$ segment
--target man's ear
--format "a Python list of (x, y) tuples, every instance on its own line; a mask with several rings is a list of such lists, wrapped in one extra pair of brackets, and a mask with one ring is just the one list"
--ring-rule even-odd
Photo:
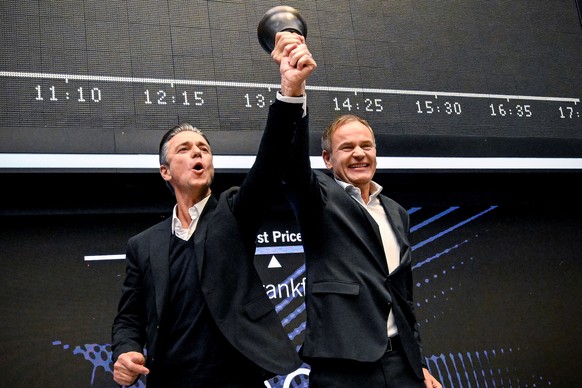
[(160, 166), (159, 170), (162, 177), (165, 181), (169, 181), (171, 179), (171, 175), (167, 165), (161, 165)]
[(327, 169), (332, 169), (332, 164), (330, 160), (332, 155), (325, 150), (322, 151), (322, 156)]

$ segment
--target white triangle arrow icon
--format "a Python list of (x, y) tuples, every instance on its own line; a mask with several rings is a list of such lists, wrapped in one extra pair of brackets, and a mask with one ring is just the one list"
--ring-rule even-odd
[(268, 268), (280, 268), (282, 267), (280, 263), (276, 258), (274, 255), (273, 255), (268, 265)]

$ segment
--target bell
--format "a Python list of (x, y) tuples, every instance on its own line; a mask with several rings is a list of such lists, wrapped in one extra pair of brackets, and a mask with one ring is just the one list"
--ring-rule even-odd
[(295, 8), (288, 6), (277, 6), (270, 9), (264, 14), (259, 23), (257, 31), (259, 41), (263, 49), (269, 54), (273, 51), (275, 44), (275, 36), (277, 32), (286, 31), (290, 31), (301, 35), (305, 37), (307, 36), (307, 27), (305, 22), (299, 13)]

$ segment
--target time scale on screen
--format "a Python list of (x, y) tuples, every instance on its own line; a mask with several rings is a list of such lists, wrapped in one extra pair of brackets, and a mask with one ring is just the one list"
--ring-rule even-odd
[[(161, 110), (177, 106), (190, 109), (192, 114), (206, 114), (205, 110), (216, 110), (217, 96), (222, 93), (230, 96), (228, 109), (243, 114), (267, 108), (274, 100), (278, 85), (245, 82), (181, 80), (166, 79), (16, 72), (0, 71), (0, 77), (5, 78), (4, 83), (11, 86), (4, 90), (17, 90), (16, 98), (21, 99), (16, 104), (29, 107), (31, 121), (38, 115), (42, 115), (43, 109), (70, 111), (89, 103), (94, 114), (102, 106), (133, 107), (136, 111)], [(401, 115), (409, 118), (416, 116), (422, 121), (431, 120), (431, 117), (451, 118), (474, 116), (475, 119), (502, 122), (506, 120), (522, 120), (530, 122), (550, 122), (556, 126), (566, 125), (570, 122), (580, 123), (582, 113), (580, 98), (568, 96), (537, 96), (491, 93), (361, 88), (310, 85), (306, 87), (311, 94), (322, 94), (310, 100), (318, 104), (313, 110), (337, 114), (346, 113), (365, 114), (369, 117), (385, 115), (388, 107), (398, 103)], [(574, 133), (574, 138), (582, 134)]]

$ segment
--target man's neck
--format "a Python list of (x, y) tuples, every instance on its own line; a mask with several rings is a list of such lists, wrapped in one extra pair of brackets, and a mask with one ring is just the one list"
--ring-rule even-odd
[(177, 216), (180, 221), (183, 225), (189, 225), (191, 221), (191, 217), (189, 211), (191, 207), (198, 203), (211, 194), (210, 188), (208, 188), (203, 191), (201, 191), (194, 193), (184, 193), (176, 192), (177, 210)]

